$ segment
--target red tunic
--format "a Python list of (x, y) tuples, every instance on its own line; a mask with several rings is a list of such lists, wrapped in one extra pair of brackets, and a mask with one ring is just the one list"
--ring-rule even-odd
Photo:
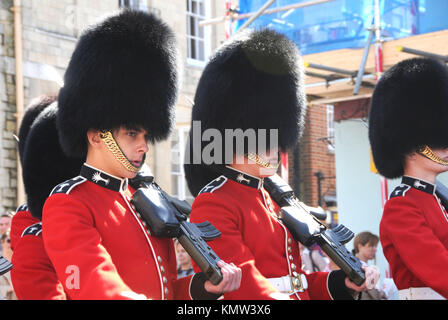
[(136, 294), (142, 294), (149, 299), (189, 299), (188, 288), (191, 277), (177, 280), (176, 258), (172, 239), (152, 237), (148, 232), (129, 203), (134, 190), (127, 185), (127, 179), (120, 179), (84, 164), (80, 175), (55, 187), (44, 206), (43, 215), (43, 236), (45, 247), (68, 296), (72, 299), (117, 299), (138, 298)]
[(22, 236), (23, 231), (28, 227), (33, 224), (40, 222), (40, 220), (32, 216), (26, 204), (24, 204), (17, 208), (16, 212), (13, 217), (11, 223), (10, 233), (11, 243), (11, 248), (13, 251), (17, 243), (18, 243)]
[[(263, 181), (232, 169), (225, 176), (221, 176), (204, 187), (194, 201), (190, 221), (195, 222), (202, 222), (207, 220), (223, 233), (221, 237), (208, 243), (213, 249), (224, 261), (231, 261), (243, 270), (240, 289), (223, 295), (225, 299), (272, 299), (271, 294), (279, 292), (265, 279), (306, 273), (300, 268), (302, 264), (298, 244), (274, 213), (279, 211), (279, 207), (272, 201), (268, 193), (262, 186)], [(315, 272), (307, 275), (308, 289), (290, 296), (294, 299), (332, 299), (327, 281), (331, 278), (327, 272)], [(237, 176), (232, 175), (233, 171)]]
[(25, 205), (18, 209), (12, 220), (11, 229), (11, 247), (13, 248), (11, 278), (16, 296), (21, 300), (64, 300), (66, 297), (62, 284), (58, 280), (56, 273), (46, 252), (43, 244), (40, 220), (33, 217)]
[(389, 263), (394, 281), (399, 290), (414, 287), (429, 287), (448, 299), (448, 276), (445, 276), (448, 265), (448, 215), (435, 194), (435, 186), (427, 182), (410, 177), (404, 176), (401, 185), (395, 188), (385, 206), (380, 226), (380, 238), (385, 256)]

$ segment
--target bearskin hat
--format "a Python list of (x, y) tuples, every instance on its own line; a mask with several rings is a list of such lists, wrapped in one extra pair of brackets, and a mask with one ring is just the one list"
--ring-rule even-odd
[(35, 120), (29, 131), (23, 159), (23, 179), (25, 191), (27, 198), (27, 205), (32, 215), (38, 219), (42, 219), (42, 209), (45, 201), (54, 187), (62, 182), (78, 175), (83, 162), (81, 158), (68, 158), (63, 151), (59, 142), (58, 133), (56, 126), (56, 121), (58, 109), (57, 101), (43, 110)]
[(19, 140), (18, 144), (19, 154), (20, 160), (23, 167), (23, 159), (26, 141), (29, 131), (34, 121), (40, 113), (43, 110), (47, 107), (57, 99), (57, 95), (43, 95), (36, 98), (34, 98), (26, 108), (21, 122), (20, 127), (18, 134), (18, 138)]
[[(267, 29), (239, 33), (221, 46), (210, 60), (203, 72), (197, 87), (192, 114), (192, 129), (195, 121), (200, 121), (201, 134), (208, 129), (217, 129), (224, 138), (226, 129), (240, 129), (244, 132), (248, 129), (266, 129), (266, 147), (270, 147), (269, 133), (271, 129), (278, 129), (278, 146), (280, 150), (284, 151), (296, 144), (301, 134), (306, 110), (306, 98), (304, 90), (304, 80), (303, 65), (299, 51), (296, 45), (285, 36), (275, 31)], [(192, 193), (196, 195), (203, 186), (220, 174), (213, 172), (212, 166), (203, 164), (195, 164), (202, 155), (195, 153), (194, 143), (201, 143), (201, 153), (204, 145), (201, 141), (193, 141), (191, 129), (187, 153), (191, 158), (187, 159), (184, 167), (189, 188)]]
[(59, 113), (57, 122), (63, 149), (70, 156), (85, 156), (87, 152), (87, 141), (86, 134), (89, 129), (108, 130), (121, 126), (140, 127), (146, 130), (152, 142), (167, 138), (173, 125), (178, 83), (178, 66), (179, 62), (174, 33), (167, 25), (154, 15), (139, 11), (125, 10), (86, 30), (77, 44), (64, 76), (64, 85), (59, 94)]
[(373, 92), (369, 114), (369, 137), (374, 162), (379, 173), (387, 178), (398, 178), (404, 174), (404, 156), (409, 154), (426, 145), (432, 148), (448, 148), (448, 67), (440, 61), (424, 58), (412, 58), (400, 62), (385, 72), (378, 82)]

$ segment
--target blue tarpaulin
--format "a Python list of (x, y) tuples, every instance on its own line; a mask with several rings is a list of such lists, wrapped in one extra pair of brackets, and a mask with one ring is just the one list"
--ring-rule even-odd
[[(292, 9), (258, 17), (250, 26), (250, 28), (270, 27), (285, 34), (296, 43), (303, 54), (308, 54), (345, 48), (358, 48), (364, 46), (368, 36), (368, 29), (373, 25), (374, 7), (374, 0), (334, 0), (329, 2), (301, 8)], [(380, 0), (381, 30), (382, 39), (386, 41), (440, 30), (448, 29), (448, 0)], [(256, 12), (265, 4), (267, 0), (239, 0), (239, 13)], [(307, 2), (311, 0), (276, 0), (268, 9), (285, 6), (296, 3)], [(236, 31), (247, 19), (233, 23)]]

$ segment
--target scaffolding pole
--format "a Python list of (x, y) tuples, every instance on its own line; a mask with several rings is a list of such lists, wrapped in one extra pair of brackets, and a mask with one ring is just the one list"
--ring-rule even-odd
[(244, 23), (238, 30), (238, 32), (242, 31), (243, 30), (247, 27), (256, 19), (266, 11), (266, 9), (276, 0), (268, 0), (261, 8)]
[(357, 74), (354, 91), (353, 93), (354, 95), (358, 95), (362, 82), (364, 73), (365, 71), (365, 67), (368, 56), (370, 49), (370, 47), (374, 32), (374, 28), (369, 30), (369, 35), (365, 46), (361, 63), (360, 67)]
[[(301, 8), (305, 7), (324, 3), (333, 1), (335, 0), (314, 0), (309, 2), (299, 3), (293, 4), (281, 7), (266, 10), (261, 14), (264, 15), (271, 14), (289, 10)], [(250, 12), (252, 13), (238, 14), (234, 15), (230, 17), (230, 15), (210, 19), (202, 20), (199, 24), (200, 27), (205, 27), (203, 26), (218, 24), (230, 19), (236, 20), (240, 20), (244, 19), (249, 18), (256, 14), (258, 12)]]
[(355, 76), (357, 72), (333, 67), (313, 63), (309, 62), (304, 62), (305, 69), (306, 68), (311, 68), (323, 70), (332, 72), (340, 74), (348, 75), (352, 77), (354, 77)]
[(428, 58), (430, 58), (443, 61), (446, 63), (448, 63), (448, 56), (441, 55), (424, 51), (410, 48), (401, 46), (398, 46), (397, 49), (398, 51), (421, 56)]

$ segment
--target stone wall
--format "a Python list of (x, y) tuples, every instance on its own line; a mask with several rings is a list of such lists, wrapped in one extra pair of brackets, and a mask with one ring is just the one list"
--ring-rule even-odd
[(16, 162), (16, 143), (12, 135), (16, 132), (16, 119), (15, 114), (16, 110), (15, 103), (15, 73), (13, 57), (14, 53), (13, 13), (10, 9), (12, 5), (13, 0), (1, 0), (0, 3), (0, 140), (1, 144), (0, 153), (0, 213), (10, 210), (15, 210), (16, 204), (17, 173)]

